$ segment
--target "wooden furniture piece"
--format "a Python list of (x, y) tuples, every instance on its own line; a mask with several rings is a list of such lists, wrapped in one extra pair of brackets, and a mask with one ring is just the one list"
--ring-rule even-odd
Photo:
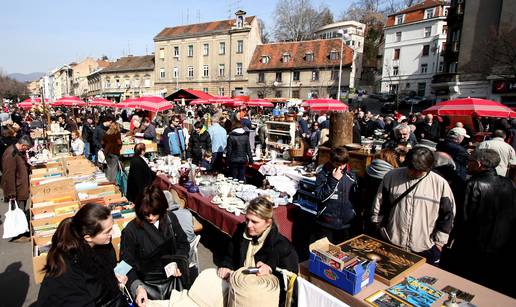
[[(286, 145), (290, 147), (294, 147), (295, 143), (296, 123), (297, 122), (266, 121), (268, 122), (265, 122), (267, 134), (266, 144), (268, 145), (277, 146), (281, 147)], [(283, 143), (277, 142), (281, 139)]]

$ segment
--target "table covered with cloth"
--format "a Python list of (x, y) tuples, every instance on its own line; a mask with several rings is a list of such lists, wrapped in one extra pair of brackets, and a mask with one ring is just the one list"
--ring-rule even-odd
[[(190, 193), (183, 187), (177, 184), (172, 184), (171, 188), (175, 190), (181, 198), (183, 198), (186, 202), (186, 206), (191, 210), (195, 212), (203, 219), (209, 222), (226, 234), (230, 236), (233, 234), (239, 224), (245, 221), (245, 216), (243, 215), (237, 216), (211, 203), (211, 197), (205, 197), (198, 193)], [(299, 209), (291, 204), (286, 205), (282, 205), (274, 209), (274, 219), (281, 234), (291, 241), (292, 241), (292, 232), (295, 215), (295, 211)]]

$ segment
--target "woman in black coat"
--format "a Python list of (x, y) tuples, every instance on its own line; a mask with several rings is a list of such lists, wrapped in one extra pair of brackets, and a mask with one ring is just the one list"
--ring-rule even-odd
[[(281, 285), (283, 279), (281, 274), (276, 271), (276, 268), (284, 269), (297, 274), (299, 269), (299, 262), (297, 254), (291, 243), (284, 236), (280, 234), (276, 225), (273, 220), (273, 203), (264, 197), (257, 197), (251, 201), (246, 211), (246, 222), (239, 225), (233, 236), (232, 240), (224, 257), (215, 264), (218, 266), (218, 276), (223, 279), (227, 279), (233, 271), (237, 270), (242, 267), (257, 267), (259, 270), (257, 274), (259, 276), (274, 274), (279, 278)], [(281, 287), (281, 298), (284, 297), (283, 284)]]
[[(188, 273), (188, 265), (187, 261), (190, 248), (186, 235), (182, 229), (175, 214), (167, 212), (168, 204), (164, 193), (158, 187), (151, 185), (139, 196), (135, 204), (136, 217), (123, 229), (120, 248), (121, 259), (133, 267), (128, 274), (128, 284), (137, 304), (147, 303), (147, 299), (168, 299), (168, 297), (161, 297), (159, 291), (149, 283), (149, 277), (157, 276), (159, 280), (167, 280), (163, 267), (173, 261), (178, 263), (178, 268), (173, 272), (173, 276), (180, 279), (185, 287), (189, 286)], [(184, 259), (184, 266), (179, 262)], [(173, 256), (178, 259), (171, 260)]]
[(248, 132), (243, 129), (241, 124), (239, 120), (235, 119), (233, 122), (233, 130), (229, 133), (228, 138), (226, 149), (226, 158), (228, 162), (230, 171), (230, 176), (239, 180), (245, 181), (245, 169), (247, 163), (253, 163), (252, 151), (251, 150), (249, 136)]
[(52, 238), (52, 245), (47, 256), (47, 262), (44, 270), (46, 274), (44, 278), (39, 292), (37, 306), (45, 307), (72, 306), (123, 306), (127, 306), (127, 302), (119, 289), (119, 284), (124, 284), (128, 281), (126, 276), (116, 276), (113, 270), (116, 265), (116, 257), (114, 249), (111, 243), (111, 238), (113, 221), (109, 208), (95, 204), (86, 204), (77, 212), (73, 218), (67, 218), (60, 223)]
[(137, 198), (143, 191), (147, 186), (151, 185), (155, 177), (155, 173), (152, 171), (143, 157), (146, 151), (146, 147), (144, 143), (140, 143), (135, 145), (134, 150), (134, 155), (130, 162), (130, 168), (128, 176), (127, 191), (126, 196), (129, 201), (135, 202)]
[(211, 138), (207, 130), (204, 128), (202, 123), (198, 121), (194, 125), (194, 130), (192, 134), (189, 139), (188, 153), (188, 157), (191, 158), (194, 164), (199, 165), (202, 160), (203, 156), (203, 152), (210, 151), (211, 153)]

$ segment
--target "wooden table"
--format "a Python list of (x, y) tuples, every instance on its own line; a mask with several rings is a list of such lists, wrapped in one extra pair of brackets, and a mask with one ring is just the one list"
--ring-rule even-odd
[[(416, 278), (427, 276), (437, 278), (436, 283), (432, 286), (436, 289), (440, 290), (449, 285), (474, 295), (474, 297), (471, 303), (477, 306), (501, 307), (516, 306), (516, 300), (510, 297), (485, 287), (443, 270), (428, 264), (424, 264), (410, 275)], [(300, 263), (300, 276), (345, 303), (351, 306), (370, 306), (364, 299), (378, 291), (383, 290), (388, 288), (388, 286), (376, 280), (370, 285), (354, 296), (330, 284), (309, 272), (308, 261)], [(446, 293), (443, 298), (435, 302), (432, 306), (441, 306), (443, 302), (447, 300), (448, 296)]]

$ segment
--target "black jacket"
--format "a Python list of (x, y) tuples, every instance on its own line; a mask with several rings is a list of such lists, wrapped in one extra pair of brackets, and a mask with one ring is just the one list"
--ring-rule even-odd
[(130, 168), (128, 176), (127, 189), (126, 197), (130, 202), (135, 202), (138, 196), (147, 186), (151, 185), (155, 177), (155, 173), (149, 167), (142, 157), (138, 156), (134, 156), (130, 162)]
[[(277, 267), (287, 270), (294, 273), (298, 273), (299, 260), (296, 252), (291, 243), (284, 236), (279, 233), (277, 226), (273, 222), (272, 227), (260, 250), (255, 255), (255, 263), (260, 261), (270, 266), (274, 273)], [(222, 259), (215, 260), (217, 267), (225, 267), (234, 270), (243, 267), (250, 242), (243, 237), (246, 227), (246, 223), (241, 223), (237, 228), (228, 247), (227, 252)]]
[(102, 246), (95, 246), (93, 249), (86, 245), (81, 252), (67, 255), (64, 258), (66, 265), (66, 270), (64, 274), (58, 277), (53, 277), (45, 276), (39, 292), (37, 306), (44, 307), (53, 307), (86, 306), (90, 307), (99, 306), (122, 306), (123, 299), (118, 288), (118, 282), (113, 270), (116, 265), (116, 256), (112, 244)]
[(235, 129), (229, 134), (228, 139), (226, 150), (226, 157), (229, 163), (247, 163), (245, 162), (253, 163), (253, 159), (250, 144), (249, 137), (247, 133), (243, 129), (239, 128), (240, 129)]
[(198, 165), (202, 159), (203, 150), (206, 151), (211, 151), (211, 138), (208, 132), (209, 131), (205, 131), (200, 134), (193, 132), (189, 139), (188, 153), (188, 157), (191, 158), (193, 163)]
[(453, 159), (456, 165), (456, 171), (459, 176), (464, 180), (465, 180), (467, 173), (467, 167), (469, 155), (466, 149), (459, 144), (447, 139), (437, 144), (436, 149), (437, 151), (444, 152), (450, 155)]
[(462, 210), (457, 212), (456, 231), (456, 238), (451, 247), (451, 253), (454, 260), (449, 268), (466, 278), (516, 298), (516, 288), (513, 283), (508, 282), (501, 278), (501, 274), (509, 276), (516, 273), (516, 265), (514, 261), (508, 260), (516, 251), (516, 186), (510, 179), (498, 176), (494, 169), (472, 176), (466, 184), (466, 188)]
[(349, 228), (356, 214), (353, 205), (358, 199), (357, 184), (355, 176), (350, 172), (346, 172), (340, 180), (335, 179), (332, 174), (333, 170), (331, 163), (327, 163), (323, 167), (321, 171), (317, 174), (316, 181), (317, 188), (315, 194), (319, 200), (318, 209), (317, 223), (322, 226), (333, 229), (342, 229)]
[(133, 282), (138, 279), (141, 280), (146, 273), (154, 271), (158, 269), (162, 270), (164, 266), (161, 262), (161, 257), (169, 255), (180, 255), (188, 257), (190, 248), (186, 235), (182, 229), (176, 216), (168, 211), (164, 218), (160, 220), (159, 230), (154, 226), (145, 221), (142, 222), (143, 227), (140, 227), (134, 219), (123, 229), (121, 238), (120, 251), (120, 258), (133, 267), (128, 274), (128, 284), (129, 288)]
[(99, 151), (102, 147), (102, 142), (105, 134), (107, 130), (107, 129), (101, 122), (95, 129), (93, 133), (93, 144), (94, 150), (93, 154), (97, 155), (98, 149)]
[(431, 125), (428, 125), (426, 122), (422, 122), (418, 124), (415, 132), (418, 140), (422, 139), (426, 139), (430, 140), (434, 142), (438, 142), (439, 141), (440, 131), (439, 125), (437, 121), (433, 121)]
[(93, 127), (86, 122), (82, 127), (82, 140), (86, 143), (93, 143), (93, 137), (94, 131)]

